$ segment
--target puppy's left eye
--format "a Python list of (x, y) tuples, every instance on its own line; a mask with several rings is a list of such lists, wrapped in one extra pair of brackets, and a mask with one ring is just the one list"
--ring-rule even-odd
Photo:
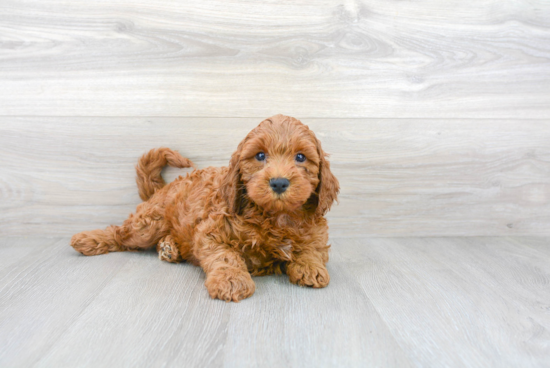
[(264, 152), (260, 152), (255, 155), (256, 160), (260, 161), (264, 161), (266, 158), (266, 157)]
[(297, 154), (295, 158), (297, 162), (304, 162), (306, 159), (305, 155), (304, 155), (300, 153), (298, 154)]

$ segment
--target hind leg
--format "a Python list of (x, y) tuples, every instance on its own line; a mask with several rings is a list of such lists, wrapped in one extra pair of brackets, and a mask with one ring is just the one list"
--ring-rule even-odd
[(173, 263), (178, 263), (183, 261), (178, 249), (177, 245), (172, 236), (168, 235), (159, 241), (156, 248), (158, 253), (159, 259), (165, 261)]
[(99, 230), (85, 231), (74, 235), (71, 239), (70, 243), (73, 248), (84, 255), (90, 256), (125, 250), (123, 249), (117, 237), (117, 226), (110, 226), (103, 230)]
[(95, 255), (118, 251), (126, 251), (139, 250), (152, 247), (164, 236), (168, 233), (168, 227), (164, 220), (161, 210), (152, 204), (146, 202), (141, 204), (137, 207), (136, 214), (131, 214), (129, 218), (124, 222), (122, 226), (110, 226), (103, 230), (95, 230), (82, 232), (73, 236), (71, 240), (71, 246), (76, 250), (85, 255)]

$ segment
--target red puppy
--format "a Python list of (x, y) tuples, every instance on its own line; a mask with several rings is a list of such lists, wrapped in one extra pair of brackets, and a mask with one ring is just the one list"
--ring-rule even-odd
[(72, 237), (71, 245), (84, 255), (94, 255), (117, 251), (136, 250), (157, 246), (160, 259), (170, 262), (187, 261), (202, 267), (206, 274), (206, 286), (211, 297), (229, 301), (237, 301), (252, 296), (256, 287), (250, 275), (261, 275), (286, 273), (292, 283), (319, 288), (329, 285), (329, 275), (325, 266), (328, 259), (328, 225), (324, 216), (336, 199), (340, 185), (331, 172), (329, 163), (319, 141), (311, 130), (295, 118), (277, 115), (264, 121), (247, 135), (231, 158), (229, 167), (197, 169), (167, 185), (159, 174), (165, 165), (181, 168), (194, 167), (193, 163), (176, 152), (166, 148), (153, 149), (140, 159), (137, 166), (137, 180), (140, 196), (144, 201), (122, 226), (110, 226), (104, 230), (82, 232)]

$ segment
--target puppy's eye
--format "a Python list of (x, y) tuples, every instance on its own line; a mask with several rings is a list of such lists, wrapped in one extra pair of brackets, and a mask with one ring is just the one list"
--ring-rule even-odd
[(256, 154), (255, 158), (259, 161), (264, 161), (266, 158), (266, 156), (264, 152), (260, 152)]
[(295, 158), (296, 160), (296, 161), (300, 162), (304, 162), (306, 159), (305, 155), (304, 155), (300, 153), (298, 154), (297, 154)]

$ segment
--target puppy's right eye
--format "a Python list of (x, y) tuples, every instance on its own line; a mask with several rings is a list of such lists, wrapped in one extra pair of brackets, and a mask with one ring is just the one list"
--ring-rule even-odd
[(264, 152), (260, 152), (256, 154), (255, 158), (259, 161), (263, 161), (267, 158), (266, 157)]

